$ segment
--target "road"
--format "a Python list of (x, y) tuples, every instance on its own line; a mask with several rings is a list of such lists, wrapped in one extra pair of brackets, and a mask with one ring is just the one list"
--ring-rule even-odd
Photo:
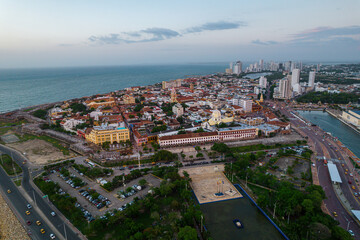
[[(315, 146), (315, 154), (320, 157), (324, 156), (328, 159), (331, 159), (337, 167), (342, 181), (340, 185), (342, 192), (352, 206), (352, 209), (360, 209), (360, 204), (354, 195), (351, 186), (356, 184), (348, 184), (349, 180), (353, 181), (350, 176), (345, 174), (345, 169), (353, 169), (348, 166), (340, 151), (342, 151), (340, 147), (333, 143), (333, 137), (327, 134), (317, 126), (308, 126), (307, 124), (291, 115), (290, 113), (292, 109), (283, 103), (278, 103), (277, 106), (281, 113), (287, 116), (290, 120), (292, 126), (303, 132), (307, 136), (309, 141), (313, 142)], [(347, 230), (350, 229), (355, 233), (355, 236), (360, 236), (360, 228), (356, 222), (355, 222), (350, 214), (344, 207), (337, 196), (332, 185), (329, 172), (326, 164), (324, 164), (323, 160), (318, 160), (315, 164), (320, 184), (324, 190), (327, 198), (324, 201), (326, 207), (330, 213), (336, 212), (338, 216), (336, 220), (340, 222), (340, 226)], [(360, 192), (356, 185), (356, 192)], [(341, 165), (344, 164), (344, 167)]]
[(22, 186), (32, 200), (34, 207), (31, 211), (31, 215), (27, 216), (25, 214), (27, 202), (22, 192), (18, 190), (18, 189), (11, 180), (2, 168), (0, 172), (1, 176), (1, 187), (4, 192), (11, 188), (12, 193), (8, 195), (13, 206), (23, 219), (19, 220), (24, 224), (27, 220), (34, 221), (38, 220), (43, 223), (42, 226), (47, 233), (43, 235), (39, 233), (40, 229), (35, 227), (34, 222), (30, 227), (33, 231), (33, 239), (49, 239), (50, 232), (56, 235), (56, 231), (63, 236), (57, 236), (58, 238), (65, 239), (65, 238), (73, 240), (80, 240), (81, 238), (66, 224), (67, 220), (62, 219), (58, 214), (54, 217), (49, 213), (54, 212), (59, 213), (57, 209), (54, 207), (37, 192), (30, 183), (31, 179), (27, 164), (23, 165), (24, 160), (26, 160), (22, 155), (15, 151), (0, 145), (0, 151), (13, 157), (13, 158), (22, 169)]

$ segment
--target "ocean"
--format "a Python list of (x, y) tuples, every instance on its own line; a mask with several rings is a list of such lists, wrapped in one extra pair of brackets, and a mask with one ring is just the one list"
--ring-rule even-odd
[(97, 94), (107, 93), (112, 91), (119, 90), (132, 86), (140, 86), (149, 85), (165, 81), (196, 75), (203, 75), (226, 71), (224, 70), (228, 67), (228, 63), (209, 63), (207, 64), (167, 65), (126, 66), (92, 67), (85, 67), (30, 69), (0, 69), (0, 113), (6, 112), (34, 105), (60, 101), (75, 98)]

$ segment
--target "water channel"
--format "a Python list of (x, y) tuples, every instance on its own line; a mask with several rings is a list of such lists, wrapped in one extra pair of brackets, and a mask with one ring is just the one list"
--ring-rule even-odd
[(332, 135), (336, 137), (347, 147), (358, 157), (360, 157), (360, 135), (345, 124), (339, 120), (325, 112), (319, 111), (298, 111), (300, 115), (307, 119), (312, 123), (317, 125), (326, 132), (330, 132)]
[[(200, 206), (206, 220), (205, 227), (210, 231), (212, 239), (219, 240), (251, 239), (262, 240), (270, 240), (285, 239), (280, 233), (255, 205), (238, 186), (237, 188), (244, 197), (243, 198), (219, 202), (204, 204)], [(245, 227), (241, 229), (236, 228), (233, 222), (233, 219), (239, 219)]]

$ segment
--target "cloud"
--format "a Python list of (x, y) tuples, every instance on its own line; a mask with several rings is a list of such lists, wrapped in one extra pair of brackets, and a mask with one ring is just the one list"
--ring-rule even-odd
[(144, 30), (129, 32), (124, 32), (117, 34), (118, 33), (113, 33), (106, 35), (95, 36), (95, 35), (89, 37), (88, 39), (91, 43), (106, 44), (114, 44), (127, 43), (148, 42), (159, 41), (176, 37), (181, 35), (178, 32), (170, 29), (162, 28), (149, 28)]
[(328, 27), (320, 27), (311, 29), (298, 33), (290, 35), (293, 39), (290, 41), (297, 42), (303, 42), (326, 41), (330, 41), (335, 40), (339, 38), (342, 39), (347, 38), (355, 40), (359, 40), (360, 34), (360, 26), (349, 26), (345, 27), (340, 27), (336, 28)]
[(253, 40), (251, 43), (259, 45), (271, 45), (278, 44), (278, 42), (274, 41), (260, 41), (258, 38), (257, 40)]
[(232, 22), (218, 21), (220, 22), (216, 22), (206, 23), (202, 25), (194, 27), (189, 28), (184, 31), (187, 33), (196, 33), (206, 31), (214, 31), (223, 30), (236, 29), (243, 26), (247, 26), (248, 25), (244, 22)]
[(180, 32), (171, 29), (163, 28), (156, 28), (158, 27), (143, 29), (145, 30), (127, 32), (117, 33), (112, 33), (105, 35), (93, 35), (88, 38), (88, 42), (95, 44), (99, 44), (103, 45), (108, 44), (108, 45), (113, 44), (130, 43), (149, 42), (160, 41), (173, 38), (182, 36), (186, 34), (203, 32), (204, 31), (215, 31), (232, 29), (236, 29), (242, 26), (246, 26), (245, 22), (230, 22), (221, 21), (217, 22), (206, 23), (202, 25), (194, 27), (188, 28)]

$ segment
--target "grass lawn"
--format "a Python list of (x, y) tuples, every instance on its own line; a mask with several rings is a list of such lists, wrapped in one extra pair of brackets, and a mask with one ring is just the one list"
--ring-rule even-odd
[(0, 135), (3, 135), (7, 132), (13, 128), (11, 127), (3, 127), (1, 128), (0, 129)]
[(22, 179), (16, 179), (18, 180), (14, 180), (14, 182), (17, 186), (21, 186), (21, 183)]
[(20, 120), (22, 121), (12, 122), (0, 122), (0, 127), (4, 127), (6, 126), (10, 127), (18, 125), (21, 125), (23, 123), (27, 123), (27, 121), (25, 120)]
[[(0, 163), (1, 165), (7, 173), (9, 175), (15, 175), (15, 173), (16, 172), (16, 174), (18, 174), (22, 172), (22, 170), (17, 163), (13, 161), (11, 157), (8, 155), (5, 154), (0, 156)], [(15, 171), (14, 173), (14, 168), (15, 170)]]
[(59, 149), (65, 155), (69, 155), (70, 153), (68, 148), (63, 146), (60, 141), (57, 140), (53, 138), (46, 136), (38, 136), (27, 134), (25, 134), (22, 136), (17, 135), (22, 143), (29, 140), (38, 139), (46, 141), (50, 143), (55, 147)]

